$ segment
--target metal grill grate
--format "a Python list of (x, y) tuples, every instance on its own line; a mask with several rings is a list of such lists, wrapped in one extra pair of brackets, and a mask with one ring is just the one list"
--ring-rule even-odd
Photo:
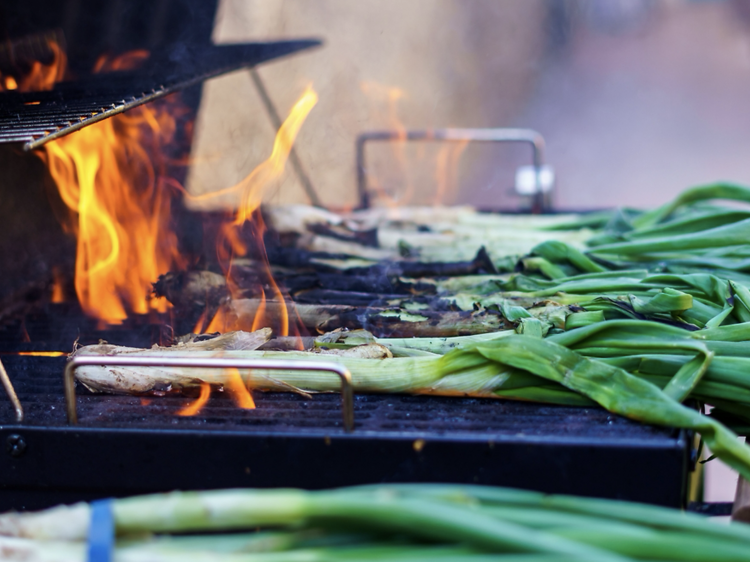
[[(356, 432), (411, 434), (416, 438), (423, 434), (474, 436), (483, 440), (513, 436), (577, 439), (599, 439), (635, 442), (645, 439), (655, 442), (674, 439), (675, 430), (639, 424), (597, 408), (578, 408), (499, 400), (391, 395), (357, 395), (355, 399)], [(312, 400), (290, 393), (255, 393), (257, 409), (251, 410), (238, 409), (227, 395), (215, 391), (204, 410), (194, 417), (177, 417), (176, 412), (191, 400), (176, 396), (143, 398), (128, 396), (92, 395), (82, 391), (78, 404), (81, 426), (153, 429), (182, 428), (186, 429), (251, 431), (255, 429), (272, 429), (276, 432), (330, 433), (341, 429), (341, 400), (337, 394), (317, 394)], [(27, 412), (26, 425), (66, 426), (62, 378), (65, 358), (2, 355), (2, 359)], [(14, 419), (11, 405), (4, 400), (0, 405), (0, 423), (9, 423)]]
[(0, 143), (24, 142), (24, 150), (36, 149), (47, 142), (124, 111), (224, 73), (244, 67), (251, 67), (266, 61), (320, 45), (320, 41), (311, 39), (212, 47), (193, 51), (184, 46), (174, 49), (158, 60), (152, 61), (147, 68), (134, 72), (120, 72), (97, 75), (73, 82), (62, 82), (49, 92), (0, 92)]

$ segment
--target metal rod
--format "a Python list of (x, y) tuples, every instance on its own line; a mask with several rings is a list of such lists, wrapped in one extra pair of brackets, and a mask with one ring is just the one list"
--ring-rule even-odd
[[(281, 127), (283, 123), (273, 102), (257, 69), (254, 67), (249, 69), (251, 77), (274, 128), (278, 131)], [(295, 146), (292, 144), (289, 154), (289, 160), (312, 205), (318, 207), (323, 207), (315, 189), (298, 156)]]
[(16, 421), (19, 423), (23, 422), (24, 418), (24, 413), (22, 405), (17, 395), (5, 368), (0, 360), (0, 380), (15, 410), (16, 416)]
[(533, 164), (535, 169), (536, 189), (532, 203), (532, 212), (539, 213), (546, 209), (546, 200), (541, 188), (540, 174), (544, 161), (545, 142), (541, 134), (531, 129), (515, 128), (448, 128), (444, 129), (399, 131), (395, 130), (369, 131), (361, 134), (356, 138), (356, 166), (358, 191), (361, 208), (369, 208), (370, 201), (365, 161), (365, 143), (373, 141), (447, 141), (452, 142), (459, 141), (482, 142), (516, 142), (530, 144), (532, 148)]
[(235, 369), (257, 369), (331, 372), (339, 376), (341, 384), (343, 422), (345, 431), (350, 432), (354, 429), (353, 385), (350, 372), (345, 366), (331, 362), (256, 359), (167, 357), (83, 356), (78, 355), (69, 359), (64, 371), (64, 385), (68, 424), (77, 424), (78, 420), (75, 387), (75, 370), (82, 366), (144, 366)]
[(143, 94), (139, 98), (135, 98), (130, 101), (124, 101), (120, 104), (100, 112), (91, 112), (85, 116), (81, 116), (79, 121), (65, 127), (57, 129), (25, 143), (23, 147), (25, 151), (30, 151), (40, 147), (48, 142), (56, 139), (105, 119), (156, 99), (162, 97), (169, 92), (167, 88), (162, 87)]

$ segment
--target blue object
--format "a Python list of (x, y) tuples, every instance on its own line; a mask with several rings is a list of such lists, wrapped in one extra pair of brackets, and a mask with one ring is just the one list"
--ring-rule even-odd
[(91, 518), (88, 539), (88, 554), (87, 558), (88, 562), (111, 562), (114, 545), (114, 519), (112, 511), (112, 499), (100, 500), (91, 503)]

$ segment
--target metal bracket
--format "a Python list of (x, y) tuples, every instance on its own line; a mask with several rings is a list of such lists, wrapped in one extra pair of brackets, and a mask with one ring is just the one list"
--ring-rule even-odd
[(68, 424), (77, 424), (78, 420), (75, 387), (75, 370), (82, 366), (120, 366), (124, 367), (147, 366), (227, 369), (233, 368), (243, 369), (290, 370), (328, 372), (335, 373), (341, 379), (342, 411), (345, 432), (351, 432), (354, 428), (353, 385), (350, 371), (343, 365), (332, 362), (256, 359), (170, 357), (88, 356), (80, 355), (69, 359), (64, 371), (64, 384)]
[(389, 130), (364, 132), (357, 137), (356, 144), (356, 156), (357, 182), (360, 204), (360, 208), (368, 208), (370, 203), (369, 190), (367, 186), (367, 179), (364, 150), (366, 141), (416, 141), (459, 141), (482, 142), (514, 142), (531, 144), (533, 152), (533, 166), (536, 171), (536, 178), (537, 188), (532, 200), (532, 212), (537, 213), (544, 211), (547, 206), (545, 195), (542, 190), (540, 179), (540, 173), (544, 164), (545, 142), (541, 134), (531, 129), (509, 128), (447, 128), (430, 130)]
[(1, 361), (0, 362), (0, 380), (15, 410), (16, 420), (19, 423), (23, 422), (24, 418), (24, 412), (20, 401), (17, 395), (10, 379)]

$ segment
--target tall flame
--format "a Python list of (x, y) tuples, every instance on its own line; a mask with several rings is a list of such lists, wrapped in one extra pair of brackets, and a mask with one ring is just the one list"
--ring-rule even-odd
[[(143, 314), (153, 310), (165, 312), (167, 305), (166, 299), (154, 299), (151, 295), (152, 282), (175, 266), (180, 267), (185, 264), (177, 249), (177, 237), (170, 227), (170, 195), (177, 182), (164, 176), (168, 164), (161, 148), (173, 138), (177, 121), (165, 108), (166, 103), (154, 102), (84, 128), (78, 132), (46, 144), (43, 156), (63, 202), (71, 212), (71, 221), (67, 228), (77, 236), (75, 289), (84, 312), (109, 324), (120, 324), (131, 312)], [(232, 192), (238, 196), (237, 209), (221, 229), (219, 239), (219, 257), (227, 275), (228, 287), (235, 287), (231, 274), (233, 258), (247, 255), (250, 251), (265, 271), (263, 303), (250, 324), (245, 318), (240, 327), (224, 310), (207, 323), (207, 311), (195, 326), (198, 332), (208, 323), (207, 330), (253, 329), (270, 324), (266, 317), (266, 295), (271, 306), (278, 335), (289, 335), (290, 323), (283, 292), (273, 279), (263, 245), (264, 224), (257, 211), (266, 191), (283, 174), (290, 151), (301, 127), (319, 97), (309, 86), (296, 103), (277, 133), (270, 156), (237, 185), (195, 199), (209, 198)], [(55, 44), (51, 44), (52, 64), (33, 66), (31, 75), (22, 77), (0, 76), (0, 88), (49, 89), (65, 75), (65, 53)], [(144, 51), (134, 51), (114, 59), (100, 57), (93, 72), (133, 69), (149, 55)], [(62, 284), (57, 281), (53, 287), (53, 300), (62, 300)]]
[(160, 145), (172, 138), (175, 127), (174, 118), (159, 105), (148, 105), (89, 126), (76, 133), (45, 144), (48, 168), (58, 187), (62, 200), (76, 215), (77, 248), (75, 286), (80, 303), (87, 314), (113, 324), (122, 322), (130, 311), (143, 314), (153, 309), (164, 312), (166, 304), (150, 298), (151, 284), (173, 264), (180, 262), (175, 234), (170, 229), (170, 193), (160, 182), (150, 154), (144, 147), (144, 138), (150, 138), (153, 144)]
[[(236, 185), (217, 191), (196, 196), (186, 195), (191, 199), (197, 201), (210, 199), (222, 196), (228, 193), (236, 193), (238, 197), (238, 210), (232, 222), (235, 226), (240, 226), (251, 218), (252, 213), (259, 207), (268, 188), (283, 174), (289, 154), (299, 131), (311, 110), (317, 103), (318, 97), (312, 86), (308, 86), (302, 95), (297, 101), (276, 134), (271, 155)], [(231, 240), (235, 250), (243, 254), (247, 251), (239, 241), (240, 237), (234, 236)]]
[(290, 152), (299, 131), (309, 113), (318, 101), (318, 96), (311, 86), (309, 86), (295, 104), (290, 113), (279, 129), (276, 135), (271, 156), (254, 170), (237, 186), (241, 194), (240, 207), (233, 224), (240, 225), (249, 219), (254, 211), (258, 208), (267, 189), (272, 183), (282, 175)]
[[(290, 334), (290, 316), (283, 291), (273, 279), (263, 245), (264, 224), (258, 210), (265, 194), (275, 181), (282, 176), (291, 149), (302, 125), (318, 99), (316, 92), (309, 86), (291, 109), (288, 116), (276, 134), (271, 155), (238, 184), (220, 191), (198, 196), (188, 196), (195, 200), (203, 200), (235, 192), (239, 198), (237, 212), (220, 229), (217, 251), (224, 266), (230, 291), (237, 292), (232, 279), (232, 264), (234, 257), (249, 255), (249, 241), (263, 265), (270, 294), (262, 291), (261, 303), (251, 321), (246, 318), (237, 318), (222, 308), (218, 311), (205, 330), (210, 333), (216, 331), (224, 332), (235, 329), (253, 330), (272, 325), (278, 335), (285, 336)], [(273, 311), (273, 321), (268, 313)]]
[(246, 385), (237, 369), (228, 369), (226, 388), (238, 407), (242, 409), (253, 409), (256, 407), (252, 395)]
[[(177, 120), (166, 110), (167, 102), (149, 104), (86, 127), (78, 132), (46, 144), (42, 155), (64, 203), (73, 214), (71, 224), (63, 226), (77, 235), (75, 287), (78, 298), (86, 313), (108, 323), (122, 323), (128, 312), (145, 313), (151, 310), (165, 311), (167, 306), (165, 299), (157, 301), (150, 296), (152, 283), (174, 264), (181, 264), (176, 237), (170, 228), (170, 190), (164, 188), (166, 163), (160, 148), (174, 137)], [(50, 89), (66, 75), (67, 60), (64, 50), (52, 39), (47, 39), (50, 55), (48, 62), (33, 61), (28, 72), (21, 76), (0, 75), (0, 90), (38, 91)], [(133, 69), (148, 57), (147, 51), (133, 51), (116, 58), (100, 57), (94, 68), (95, 72)], [(53, 303), (63, 300), (61, 280), (56, 278), (52, 297)]]

